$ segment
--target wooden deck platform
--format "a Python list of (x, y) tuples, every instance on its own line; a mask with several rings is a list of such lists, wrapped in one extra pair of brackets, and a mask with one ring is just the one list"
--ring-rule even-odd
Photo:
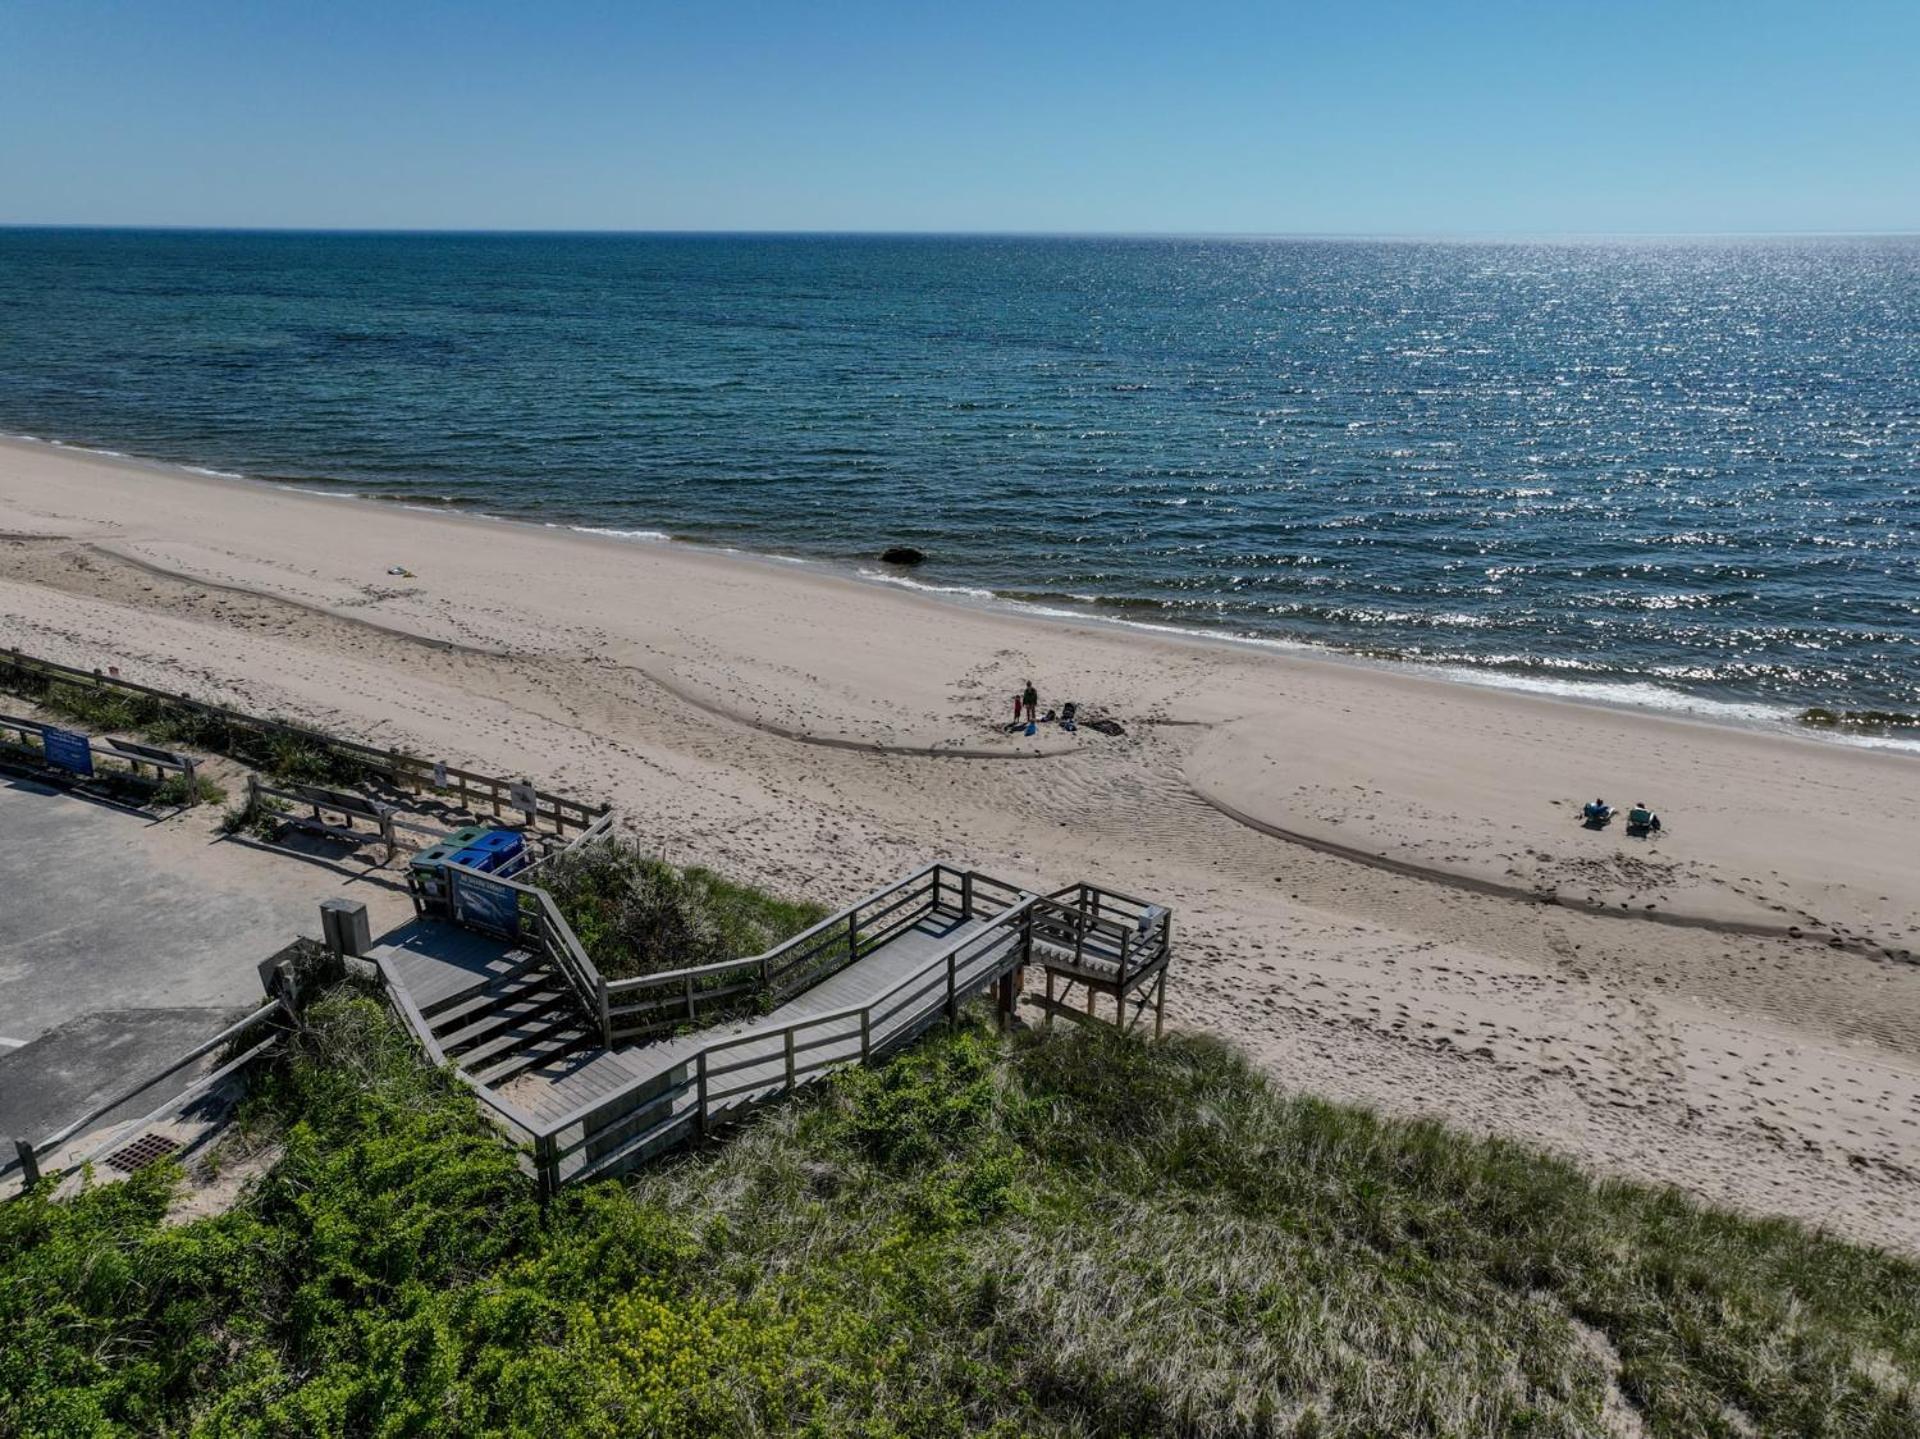
[(381, 937), (368, 957), (386, 960), (396, 980), (419, 1010), (426, 1011), (475, 990), (497, 977), (512, 972), (526, 952), (505, 941), (438, 920), (416, 919)]

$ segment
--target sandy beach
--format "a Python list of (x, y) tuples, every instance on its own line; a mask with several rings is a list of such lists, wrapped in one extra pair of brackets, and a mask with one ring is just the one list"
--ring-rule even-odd
[[(650, 845), (836, 903), (936, 857), (1049, 888), (1089, 876), (1173, 906), (1180, 945), (1169, 1018), (1240, 1043), (1288, 1085), (1545, 1145), (1610, 1173), (1670, 1183), (1753, 1212), (1787, 1214), (1866, 1241), (1920, 1253), (1920, 760), (1911, 755), (1532, 696), (1329, 659), (966, 606), (805, 566), (302, 493), (19, 441), (0, 442), (0, 645), (274, 713), (610, 800)], [(1124, 736), (1003, 733), (1011, 697), (1030, 676), (1048, 707), (1068, 700), (1121, 721)], [(1668, 820), (1651, 841), (1579, 826), (1578, 804), (1597, 793), (1620, 805), (1644, 798)]]

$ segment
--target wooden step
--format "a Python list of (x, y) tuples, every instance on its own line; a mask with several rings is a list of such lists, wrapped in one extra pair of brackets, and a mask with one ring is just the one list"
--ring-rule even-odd
[(477, 1070), (467, 1065), (462, 1066), (474, 1081), (485, 1086), (494, 1087), (525, 1070), (562, 1057), (576, 1050), (597, 1043), (597, 1039), (582, 1029), (574, 1028), (555, 1031), (514, 1051), (490, 1065)]
[(424, 1006), (421, 1011), (423, 1018), (434, 1021), (485, 996), (502, 985), (510, 983), (521, 977), (532, 966), (544, 963), (545, 956), (522, 950), (515, 950), (502, 957), (509, 966), (488, 974), (474, 987)]
[(435, 1037), (443, 1051), (451, 1055), (456, 1050), (476, 1043), (506, 1026), (544, 1015), (570, 1000), (570, 994), (560, 987), (548, 987), (536, 983), (503, 999), (498, 1003), (476, 1011), (478, 1017), (468, 1016), (471, 1021), (452, 1031), (435, 1030)]
[(437, 1040), (482, 1020), (506, 1006), (538, 994), (564, 993), (564, 988), (558, 979), (547, 970), (524, 975), (510, 984), (470, 996), (458, 1005), (428, 1020)]
[(517, 1021), (461, 1054), (450, 1055), (456, 1064), (478, 1077), (478, 1068), (564, 1030), (584, 1030), (584, 1020), (569, 1007), (551, 1007), (540, 1013)]

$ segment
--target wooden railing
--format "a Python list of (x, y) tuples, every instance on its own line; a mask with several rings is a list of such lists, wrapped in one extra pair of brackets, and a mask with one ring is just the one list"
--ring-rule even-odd
[[(929, 865), (873, 893), (761, 954), (609, 981), (585, 952), (549, 892), (528, 880), (540, 866), (537, 860), (511, 878), (447, 862), (449, 916), (459, 923), (505, 937), (534, 939), (563, 977), (606, 1048), (736, 1016), (749, 1006), (775, 1006), (829, 977), (911, 927), (931, 912), (950, 912), (964, 919), (1000, 913), (1019, 900), (1021, 892), (993, 878), (939, 864)], [(502, 891), (519, 896), (511, 911), (498, 899)]]
[[(711, 1021), (748, 997), (798, 994), (934, 914), (973, 924), (897, 981), (853, 1006), (632, 1052), (658, 1057), (648, 1070), (555, 1120), (538, 1120), (463, 1073), (493, 1122), (522, 1149), (524, 1166), (550, 1195), (562, 1185), (607, 1173), (832, 1070), (889, 1052), (942, 1018), (953, 1019), (966, 1000), (1030, 962), (1099, 965), (1102, 983), (1137, 983), (1166, 968), (1171, 923), (1165, 908), (1085, 884), (1042, 897), (978, 872), (935, 863), (867, 896), (762, 955), (609, 983), (599, 975), (543, 889), (449, 864), (450, 891), (514, 896), (511, 922), (518, 934), (534, 936), (601, 1027), (604, 1042)], [(432, 1057), (440, 1057), (423, 1018), (402, 1008)]]
[[(746, 1095), (757, 1102), (794, 1090), (801, 1081), (827, 1070), (867, 1060), (897, 1047), (940, 1018), (957, 1022), (960, 1004), (1005, 972), (1026, 962), (1029, 939), (1029, 916), (1036, 897), (1028, 896), (1002, 913), (993, 925), (950, 944), (914, 972), (862, 1004), (716, 1039), (700, 1049), (695, 1061), (696, 1123), (704, 1131), (716, 1110)], [(715, 1057), (774, 1045), (778, 1051), (719, 1061)]]
[[(635, 1150), (660, 1148), (711, 1128), (720, 1119), (788, 1093), (827, 1072), (887, 1054), (941, 1019), (955, 1019), (965, 1001), (1027, 960), (1026, 914), (1035, 897), (1015, 891), (1016, 899), (999, 910), (991, 926), (960, 937), (933, 954), (913, 972), (859, 1005), (708, 1039), (691, 1055), (680, 1049), (654, 1069), (548, 1126), (531, 1125), (530, 1167), (547, 1193), (605, 1172), (629, 1160)], [(935, 865), (937, 869), (956, 881), (962, 872)]]
[(602, 1046), (612, 1046), (607, 984), (566, 921), (551, 895), (540, 887), (447, 861), (441, 866), (446, 878), (448, 913), (457, 923), (515, 941), (530, 940), (536, 945), (573, 992), (583, 1012), (596, 1029)]
[(0, 1178), (19, 1168), (23, 1173), (23, 1183), (29, 1187), (40, 1181), (88, 1164), (130, 1131), (149, 1125), (178, 1110), (252, 1063), (277, 1041), (278, 1034), (270, 1035), (165, 1101), (161, 1107), (138, 1119), (118, 1126), (87, 1153), (56, 1166), (43, 1167), (40, 1160), (52, 1156), (88, 1126), (203, 1057), (286, 1014), (286, 1006), (279, 997), (185, 1053), (166, 1066), (97, 1104), (78, 1118), (37, 1142), (23, 1138), (15, 1139), (15, 1159), (0, 1167)]
[(1033, 911), (1033, 943), (1041, 946), (1052, 963), (1057, 956), (1065, 971), (1094, 975), (1124, 991), (1164, 963), (1170, 952), (1170, 916), (1163, 906), (1084, 883), (1038, 898)]
[(744, 1003), (778, 1003), (826, 978), (909, 927), (941, 903), (941, 866), (929, 865), (855, 902), (762, 954), (607, 982), (613, 1038), (627, 1041), (736, 1014)]
[(184, 692), (171, 692), (102, 673), (67, 666), (12, 650), (0, 651), (0, 686), (25, 695), (43, 692), (43, 687), (57, 682), (162, 703), (222, 726), (230, 737), (234, 730), (269, 741), (283, 737), (349, 763), (399, 789), (451, 794), (463, 811), (478, 815), (484, 807), (497, 819), (510, 811), (523, 815), (527, 828), (546, 827), (558, 836), (584, 831), (606, 816), (609, 807), (542, 792), (527, 781), (489, 775), (407, 753), (396, 748), (382, 749), (199, 700)]

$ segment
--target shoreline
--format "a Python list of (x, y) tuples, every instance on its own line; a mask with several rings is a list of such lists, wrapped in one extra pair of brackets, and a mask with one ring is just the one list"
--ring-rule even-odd
[[(534, 532), (625, 545), (662, 545), (759, 564), (800, 566), (859, 584), (1042, 622), (1095, 625), (1186, 644), (1221, 645), (1279, 656), (1332, 663), (1574, 704), (1920, 757), (1920, 728), (1870, 729), (1811, 723), (1805, 716), (1828, 709), (1827, 705), (1712, 698), (1642, 680), (1554, 680), (1491, 666), (1482, 668), (1368, 653), (1318, 641), (1129, 618), (1105, 612), (1097, 597), (1076, 608), (1071, 598), (1044, 602), (977, 586), (932, 584), (870, 568), (880, 561), (794, 555), (745, 548), (723, 539), (648, 529), (627, 530), (487, 512), (461, 504), (422, 504), (416, 499), (268, 478), (21, 433), (0, 431), (0, 446), (18, 445), (122, 463), (159, 474), (272, 489), (316, 499), (374, 505), (408, 513), (475, 523), (512, 525)], [(1646, 690), (1645, 697), (1621, 694), (1621, 690)], [(1853, 712), (1843, 708), (1829, 711), (1843, 716)]]
[[(0, 644), (270, 713), (613, 801), (647, 845), (781, 892), (840, 902), (937, 857), (1046, 889), (1086, 875), (1171, 905), (1182, 941), (1168, 1018), (1233, 1040), (1287, 1085), (1545, 1145), (1598, 1167), (1920, 1253), (1920, 879), (1910, 866), (1920, 766), (1887, 749), (1437, 678), (1392, 665), (969, 603), (777, 558), (327, 496), (62, 446), (0, 440)], [(1121, 721), (1124, 735), (1003, 732), (1007, 699), (1025, 681)], [(1576, 814), (1597, 789), (1618, 805), (1647, 797), (1669, 822), (1652, 842), (1581, 828)]]

